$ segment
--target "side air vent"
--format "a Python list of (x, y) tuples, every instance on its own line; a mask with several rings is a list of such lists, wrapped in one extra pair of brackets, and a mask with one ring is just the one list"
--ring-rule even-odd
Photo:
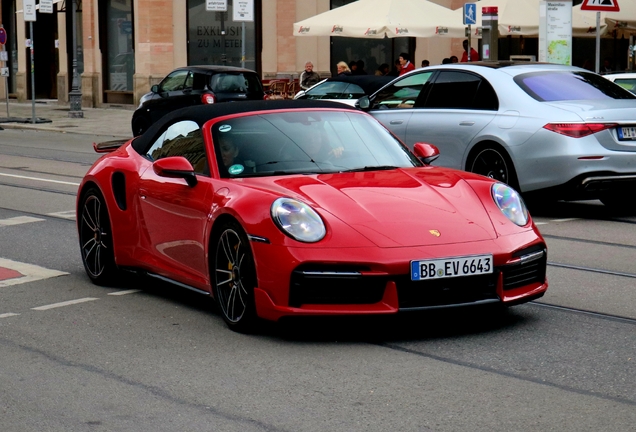
[(111, 183), (112, 181), (112, 188), (115, 200), (119, 208), (123, 211), (127, 210), (125, 177), (123, 173), (119, 172), (115, 172), (112, 176)]

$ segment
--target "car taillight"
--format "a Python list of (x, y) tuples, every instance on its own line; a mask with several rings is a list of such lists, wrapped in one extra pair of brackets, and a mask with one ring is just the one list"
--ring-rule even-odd
[(549, 123), (544, 126), (545, 129), (564, 135), (575, 138), (579, 138), (587, 136), (604, 130), (613, 128), (617, 126), (617, 124), (603, 123)]
[(203, 104), (212, 104), (216, 102), (216, 98), (215, 98), (214, 94), (206, 93), (201, 96), (201, 100)]

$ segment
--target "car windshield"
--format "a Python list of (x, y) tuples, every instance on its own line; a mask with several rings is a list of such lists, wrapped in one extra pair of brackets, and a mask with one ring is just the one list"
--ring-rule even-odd
[(318, 110), (298, 110), (300, 111), (245, 116), (218, 121), (211, 127), (219, 169), (223, 177), (238, 177), (297, 174), (330, 173), (352, 171), (365, 171), (421, 166), (421, 162), (371, 116), (357, 112)]
[(261, 84), (256, 74), (244, 73), (217, 73), (212, 75), (210, 85), (213, 92), (218, 93), (253, 93), (261, 91)]
[(334, 81), (326, 81), (305, 92), (305, 99), (358, 99), (365, 95), (364, 91), (360, 86), (351, 83)]
[(634, 99), (635, 96), (614, 83), (594, 73), (573, 71), (545, 71), (518, 75), (513, 79), (523, 90), (536, 100), (549, 102), (554, 101), (620, 99)]

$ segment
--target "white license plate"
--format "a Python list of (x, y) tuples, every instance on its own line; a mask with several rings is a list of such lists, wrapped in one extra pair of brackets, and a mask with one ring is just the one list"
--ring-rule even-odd
[(619, 139), (624, 140), (636, 140), (636, 127), (621, 127), (618, 129), (618, 133)]
[(474, 256), (455, 257), (431, 260), (418, 260), (411, 261), (411, 279), (414, 281), (446, 278), (476, 275), (493, 273), (493, 260), (492, 255), (478, 255)]

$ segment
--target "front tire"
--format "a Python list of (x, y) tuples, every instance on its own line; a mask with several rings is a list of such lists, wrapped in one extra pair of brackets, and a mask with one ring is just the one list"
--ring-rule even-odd
[(118, 279), (119, 273), (115, 263), (111, 226), (107, 208), (104, 198), (97, 188), (92, 187), (85, 192), (81, 201), (78, 225), (79, 229), (79, 237), (82, 261), (86, 272), (93, 283), (97, 285), (106, 285), (114, 282)]
[(224, 321), (231, 330), (244, 333), (252, 331), (257, 320), (254, 299), (254, 288), (256, 284), (256, 275), (253, 257), (249, 242), (241, 227), (237, 222), (229, 221), (222, 225), (216, 237), (216, 248), (213, 265), (214, 274), (211, 278), (214, 295)]

